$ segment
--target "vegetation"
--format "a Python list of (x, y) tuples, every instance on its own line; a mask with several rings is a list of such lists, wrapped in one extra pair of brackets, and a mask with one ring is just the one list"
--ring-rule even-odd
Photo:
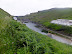
[(67, 26), (55, 24), (47, 22), (46, 22), (44, 23), (43, 24), (43, 25), (50, 29), (57, 31), (61, 31), (62, 33), (66, 33), (67, 35), (72, 36), (72, 27), (71, 26)]
[(72, 8), (54, 8), (47, 10), (39, 11), (35, 13), (31, 13), (30, 15), (22, 16), (18, 16), (18, 19), (21, 20), (30, 19), (31, 21), (38, 22), (42, 24), (45, 22), (51, 22), (52, 20), (61, 19), (71, 19), (72, 21)]
[(48, 33), (49, 32), (43, 29), (42, 32)]
[(57, 41), (50, 38), (44, 35), (38, 33), (28, 28), (27, 28), (25, 24), (22, 24), (13, 20), (12, 21), (12, 16), (11, 16), (7, 13), (1, 9), (0, 10), (0, 15), (1, 13), (0, 18), (0, 54), (72, 54), (72, 46), (68, 45), (58, 42)]
[(61, 25), (53, 24), (49, 23), (53, 20), (60, 19), (71, 19), (72, 21), (72, 8), (54, 8), (47, 10), (39, 11), (36, 13), (32, 13), (29, 15), (27, 15), (23, 17), (19, 16), (18, 19), (20, 19), (22, 22), (23, 18), (25, 21), (25, 19), (29, 19), (30, 20), (41, 24), (44, 25), (44, 26), (56, 31), (60, 31), (61, 33), (66, 34), (70, 36), (72, 36), (72, 26), (70, 27)]

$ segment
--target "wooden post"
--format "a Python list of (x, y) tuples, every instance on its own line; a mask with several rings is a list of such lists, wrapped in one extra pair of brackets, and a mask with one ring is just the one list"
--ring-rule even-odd
[(52, 34), (50, 33), (48, 33), (48, 36), (52, 38)]

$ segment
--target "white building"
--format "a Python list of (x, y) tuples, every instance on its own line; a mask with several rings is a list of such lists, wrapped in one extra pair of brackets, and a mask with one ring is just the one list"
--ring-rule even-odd
[(17, 17), (13, 17), (14, 20), (17, 20)]

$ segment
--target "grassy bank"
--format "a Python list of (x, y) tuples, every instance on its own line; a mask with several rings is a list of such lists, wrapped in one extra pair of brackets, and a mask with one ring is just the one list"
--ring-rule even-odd
[(72, 37), (72, 27), (71, 26), (67, 26), (55, 24), (47, 22), (43, 23), (43, 25), (52, 30), (57, 31), (61, 33)]
[(27, 28), (25, 24), (22, 24), (13, 20), (12, 19), (11, 15), (10, 17), (9, 14), (4, 14), (6, 13), (2, 10), (0, 10), (0, 13), (3, 15), (0, 15), (0, 54), (5, 54), (3, 53), (8, 54), (15, 54), (13, 53), (18, 54), (72, 54), (72, 46), (61, 43), (46, 36), (38, 33), (28, 28)]

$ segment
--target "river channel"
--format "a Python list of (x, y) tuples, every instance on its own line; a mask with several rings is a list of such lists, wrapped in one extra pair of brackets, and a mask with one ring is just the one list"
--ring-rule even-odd
[[(38, 27), (39, 28), (35, 27), (37, 25), (35, 23), (29, 22), (27, 23), (23, 23), (26, 24), (27, 27), (35, 31), (44, 35), (45, 35), (49, 36), (47, 35), (49, 34), (42, 32), (42, 28)], [(52, 37), (51, 38), (63, 43), (67, 43), (66, 44), (72, 45), (72, 42), (69, 40), (65, 38), (52, 34), (51, 35)]]

